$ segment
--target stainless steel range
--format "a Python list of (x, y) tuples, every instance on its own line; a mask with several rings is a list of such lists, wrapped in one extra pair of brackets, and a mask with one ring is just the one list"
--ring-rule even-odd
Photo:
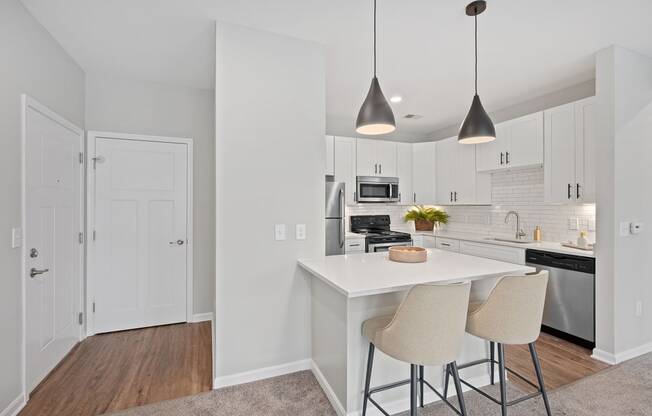
[(364, 235), (366, 236), (365, 242), (366, 252), (381, 252), (388, 251), (391, 246), (412, 246), (412, 239), (410, 233), (399, 232), (390, 230), (391, 222), (389, 215), (362, 215), (360, 216), (351, 216), (351, 232)]

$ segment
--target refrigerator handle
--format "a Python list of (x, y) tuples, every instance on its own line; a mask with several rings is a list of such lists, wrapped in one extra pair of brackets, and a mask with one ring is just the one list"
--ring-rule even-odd
[(345, 227), (345, 214), (344, 216), (345, 206), (344, 192), (341, 188), (340, 191), (340, 214), (342, 218), (341, 220), (340, 229), (340, 247), (341, 249), (344, 245)]

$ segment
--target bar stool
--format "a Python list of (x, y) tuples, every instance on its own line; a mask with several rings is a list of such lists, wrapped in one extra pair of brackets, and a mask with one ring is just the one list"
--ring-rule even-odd
[[(535, 343), (540, 333), (548, 279), (548, 271), (542, 271), (536, 274), (516, 276), (505, 276), (496, 285), (484, 303), (470, 305), (466, 328), (468, 333), (488, 341), (490, 345), (490, 358), (476, 361), (459, 366), (458, 370), (482, 364), (491, 363), (491, 384), (494, 384), (494, 365), (499, 364), (500, 401), (462, 379), (461, 382), (500, 406), (503, 416), (507, 416), (507, 407), (541, 395), (543, 399), (547, 415), (551, 416), (551, 411)], [(538, 386), (511, 369), (505, 366), (504, 344), (511, 345), (528, 345), (538, 381)], [(536, 392), (508, 402), (506, 396), (506, 384), (505, 375), (506, 370), (538, 390)], [(446, 393), (450, 372), (447, 368), (444, 395)], [(495, 343), (498, 348), (498, 362), (494, 358)]]
[[(423, 408), (423, 389), (425, 384), (458, 414), (465, 416), (466, 412), (460, 381), (455, 361), (461, 350), (467, 313), (470, 290), (470, 283), (447, 285), (417, 285), (410, 290), (398, 308), (395, 314), (373, 318), (363, 322), (362, 333), (369, 341), (369, 347), (365, 383), (362, 415), (365, 416), (369, 401), (385, 415), (390, 416), (371, 396), (375, 393), (410, 383), (410, 415), (415, 416), (417, 412), (417, 399), (420, 395), (420, 404)], [(410, 379), (396, 382), (373, 388), (370, 385), (375, 347), (392, 358), (410, 364)], [(454, 379), (460, 410), (458, 410), (424, 378), (424, 365), (446, 365)]]

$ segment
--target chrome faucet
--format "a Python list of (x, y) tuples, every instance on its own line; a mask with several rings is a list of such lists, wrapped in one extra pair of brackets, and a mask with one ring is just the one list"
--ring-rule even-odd
[(517, 239), (521, 239), (526, 236), (526, 234), (523, 230), (520, 225), (520, 219), (519, 214), (515, 211), (512, 210), (507, 213), (505, 219), (505, 223), (509, 223), (509, 221), (510, 215), (514, 215), (516, 218), (516, 229), (515, 238)]

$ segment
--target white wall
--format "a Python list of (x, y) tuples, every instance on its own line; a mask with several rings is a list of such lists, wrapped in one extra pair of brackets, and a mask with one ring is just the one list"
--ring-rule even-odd
[[(217, 250), (215, 372), (217, 379), (243, 372), (310, 358), (310, 304), (309, 281), (297, 268), (297, 258), (322, 255), (324, 248), (324, 184), (325, 152), (323, 144), (325, 129), (325, 90), (324, 57), (321, 45), (219, 22), (217, 26), (216, 70)], [(287, 224), (287, 241), (274, 241), (275, 223)], [(294, 240), (294, 224), (307, 224), (307, 240)]]
[[(652, 224), (652, 193), (649, 188), (652, 178), (650, 167), (652, 156), (652, 59), (619, 47), (611, 47), (598, 52), (596, 59), (596, 93), (599, 113), (596, 118), (600, 124), (597, 129), (599, 133), (596, 162), (599, 167), (597, 177), (597, 219), (599, 230), (596, 253), (597, 259), (597, 349), (616, 362), (644, 352), (652, 351), (652, 236), (648, 225)], [(635, 236), (621, 236), (619, 232), (620, 222), (640, 221), (647, 224), (642, 233)], [(636, 316), (636, 304), (639, 300), (643, 305), (643, 316)]]
[(2, 171), (0, 175), (0, 187), (3, 193), (0, 202), (0, 317), (0, 409), (0, 413), (14, 400), (22, 394), (21, 366), (21, 262), (20, 249), (11, 249), (11, 228), (21, 226), (21, 207), (20, 200), (21, 186), (19, 178), (21, 154), (21, 131), (20, 126), (21, 94), (26, 93), (81, 127), (84, 127), (84, 74), (80, 67), (68, 56), (58, 44), (29, 14), (18, 0), (3, 0), (0, 4), (0, 133), (3, 146), (0, 156)]
[(88, 74), (86, 81), (86, 122), (88, 130), (99, 130), (117, 132), (193, 138), (194, 142), (194, 282), (194, 310), (196, 314), (213, 312), (213, 300), (215, 273), (214, 261), (215, 243), (214, 227), (215, 191), (214, 129), (215, 125), (214, 94), (213, 90), (204, 90), (116, 78), (99, 74)]

